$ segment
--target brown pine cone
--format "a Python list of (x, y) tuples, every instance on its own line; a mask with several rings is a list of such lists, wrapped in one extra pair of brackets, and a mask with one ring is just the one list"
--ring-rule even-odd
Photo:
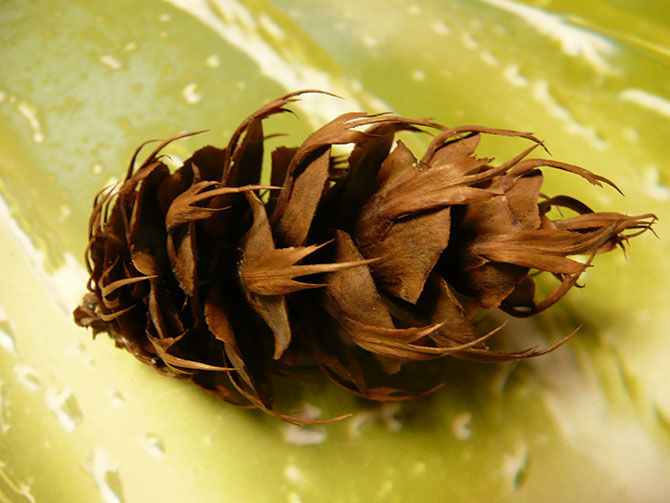
[[(290, 421), (295, 418), (273, 411), (272, 376), (310, 361), (336, 383), (365, 398), (394, 401), (414, 396), (392, 387), (368, 387), (362, 362), (372, 356), (388, 374), (398, 372), (405, 362), (446, 356), (493, 362), (541, 355), (558, 347), (567, 337), (547, 349), (507, 353), (488, 349), (483, 341), (493, 333), (479, 335), (472, 324), (473, 311), (462, 306), (498, 307), (514, 316), (527, 316), (542, 311), (562, 297), (590, 265), (594, 255), (611, 250), (650, 227), (656, 218), (650, 214), (632, 217), (616, 213), (597, 213), (571, 196), (541, 196), (542, 166), (565, 170), (599, 186), (613, 183), (584, 169), (551, 160), (525, 159), (541, 142), (531, 134), (480, 127), (445, 128), (426, 120), (411, 120), (392, 115), (344, 114), (316, 131), (298, 148), (281, 147), (272, 152), (271, 186), (260, 185), (264, 144), (263, 119), (283, 111), (302, 91), (272, 101), (243, 121), (224, 150), (210, 146), (198, 150), (173, 174), (159, 156), (161, 149), (189, 132), (161, 143), (139, 167), (135, 167), (140, 145), (120, 186), (103, 189), (95, 198), (86, 253), (90, 291), (74, 314), (77, 324), (109, 333), (118, 345), (164, 373), (189, 379), (213, 394), (234, 404), (250, 404)], [(532, 146), (498, 167), (474, 154), (483, 133), (528, 139)], [(426, 129), (438, 131), (420, 161), (394, 135), (401, 130), (415, 132)], [(545, 299), (536, 302), (533, 271), (548, 271), (560, 281)], [(575, 217), (555, 220), (548, 218), (552, 207), (573, 210)], [(346, 161), (332, 154), (332, 145), (354, 145)], [(580, 254), (589, 257), (584, 264), (567, 257)]]

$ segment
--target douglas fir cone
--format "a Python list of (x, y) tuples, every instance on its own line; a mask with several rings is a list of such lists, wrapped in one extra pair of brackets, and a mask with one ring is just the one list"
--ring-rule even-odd
[[(628, 216), (617, 213), (597, 213), (571, 196), (541, 195), (542, 167), (556, 168), (585, 179), (593, 185), (615, 184), (578, 166), (545, 159), (526, 159), (541, 142), (528, 133), (474, 126), (447, 128), (426, 120), (412, 120), (392, 115), (344, 114), (313, 133), (298, 147), (280, 147), (272, 152), (271, 184), (260, 185), (264, 145), (263, 119), (286, 110), (299, 93), (291, 93), (266, 105), (243, 121), (225, 149), (208, 146), (197, 151), (172, 174), (159, 155), (162, 148), (186, 134), (163, 142), (136, 168), (137, 150), (121, 185), (104, 189), (95, 197), (87, 251), (90, 291), (74, 314), (77, 324), (110, 334), (117, 344), (162, 372), (186, 378), (227, 402), (253, 405), (287, 420), (295, 419), (273, 410), (272, 377), (309, 364), (319, 367), (328, 378), (360, 396), (377, 400), (400, 400), (414, 395), (388, 386), (367, 386), (366, 372), (372, 359), (388, 374), (399, 372), (405, 362), (450, 356), (479, 361), (496, 362), (539, 355), (557, 347), (562, 341), (542, 351), (501, 352), (489, 349), (484, 340), (494, 333), (478, 334), (471, 321), (481, 308), (497, 307), (514, 316), (530, 316), (557, 302), (576, 282), (596, 254), (608, 251), (650, 228), (654, 215)], [(474, 155), (482, 134), (525, 138), (531, 145), (512, 159), (497, 165)], [(398, 131), (437, 131), (420, 160), (394, 136)], [(534, 299), (536, 271), (551, 273), (559, 283), (543, 300)], [(548, 217), (552, 208), (569, 209), (575, 216), (553, 220)], [(333, 145), (354, 145), (347, 158), (332, 154)], [(585, 264), (567, 257), (584, 254)]]

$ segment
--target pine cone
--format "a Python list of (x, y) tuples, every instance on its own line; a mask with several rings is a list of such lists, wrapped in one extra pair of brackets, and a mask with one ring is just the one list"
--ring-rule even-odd
[[(540, 355), (558, 347), (567, 337), (546, 349), (504, 352), (489, 349), (483, 342), (496, 331), (479, 335), (471, 321), (480, 308), (498, 307), (515, 317), (540, 313), (563, 296), (591, 264), (594, 255), (620, 247), (631, 237), (649, 229), (656, 218), (650, 214), (632, 217), (616, 213), (597, 213), (571, 196), (544, 197), (540, 192), (543, 167), (557, 168), (577, 175), (596, 185), (615, 185), (605, 178), (569, 164), (526, 157), (542, 143), (531, 134), (481, 127), (446, 128), (426, 120), (412, 120), (392, 115), (344, 114), (322, 127), (297, 148), (280, 147), (272, 153), (271, 186), (260, 185), (264, 144), (262, 120), (285, 109), (303, 90), (272, 101), (243, 121), (225, 149), (208, 146), (197, 151), (172, 174), (158, 154), (168, 144), (193, 132), (163, 141), (137, 169), (137, 148), (121, 186), (103, 189), (95, 198), (86, 253), (90, 291), (74, 314), (77, 324), (110, 334), (117, 344), (163, 373), (187, 378), (218, 397), (238, 405), (253, 405), (289, 421), (296, 419), (273, 410), (272, 376), (312, 364), (336, 383), (367, 399), (399, 401), (416, 395), (388, 386), (368, 387), (365, 363), (372, 357), (388, 373), (398, 372), (404, 363), (446, 356), (494, 362)], [(497, 166), (474, 155), (482, 134), (521, 137), (532, 145), (511, 160)], [(420, 161), (394, 135), (401, 130), (416, 132), (428, 129), (438, 131)], [(547, 271), (558, 279), (558, 285), (544, 300), (536, 301), (534, 271)], [(552, 208), (570, 209), (576, 217), (550, 220)], [(346, 160), (333, 154), (332, 146), (354, 145)], [(589, 257), (584, 264), (567, 257), (580, 254)]]

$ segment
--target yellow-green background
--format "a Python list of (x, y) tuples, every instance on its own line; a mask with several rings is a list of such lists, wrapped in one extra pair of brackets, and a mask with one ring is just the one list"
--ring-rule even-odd
[[(670, 492), (670, 354), (668, 307), (670, 194), (670, 12), (666, 0), (513, 1), (507, 0), (386, 1), (192, 0), (150, 1), (0, 0), (0, 502), (193, 501), (205, 502), (532, 501), (663, 501)], [(444, 360), (445, 388), (426, 400), (388, 406), (362, 402), (323, 382), (295, 384), (294, 405), (323, 418), (352, 411), (354, 418), (337, 424), (299, 429), (254, 412), (238, 410), (209, 398), (187, 383), (162, 378), (102, 337), (97, 340), (72, 324), (70, 314), (84, 288), (82, 257), (92, 196), (101, 186), (121, 176), (136, 145), (146, 139), (168, 137), (187, 130), (210, 129), (206, 134), (179, 142), (170, 151), (176, 161), (206, 142), (223, 145), (240, 120), (265, 102), (290, 90), (317, 87), (343, 96), (343, 100), (308, 96), (295, 108), (299, 116), (269, 120), (267, 132), (290, 130), (292, 143), (344, 110), (391, 111), (414, 117), (428, 116), (448, 125), (477, 124), (533, 131), (546, 142), (555, 158), (582, 165), (611, 178), (627, 193), (625, 198), (567, 175), (548, 174), (546, 192), (571, 191), (599, 210), (658, 213), (657, 238), (648, 234), (631, 242), (626, 261), (620, 252), (598, 258), (585, 283), (540, 320), (509, 323), (502, 336), (508, 348), (547, 343), (584, 323), (579, 335), (553, 354), (533, 361), (492, 366)], [(488, 141), (482, 146), (500, 159), (521, 148), (516, 142)], [(418, 155), (426, 141), (413, 140)]]

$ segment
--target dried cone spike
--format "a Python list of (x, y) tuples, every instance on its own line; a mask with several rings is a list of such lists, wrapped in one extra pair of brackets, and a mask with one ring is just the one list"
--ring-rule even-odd
[[(260, 185), (264, 144), (263, 119), (283, 111), (302, 91), (272, 101), (243, 121), (225, 149), (208, 146), (197, 151), (172, 174), (159, 155), (162, 148), (186, 134), (163, 142), (137, 167), (138, 147), (121, 186), (103, 189), (95, 198), (86, 253), (90, 291), (74, 314), (77, 324), (110, 334), (117, 344), (164, 373), (189, 379), (218, 397), (235, 404), (255, 406), (286, 420), (299, 420), (273, 410), (273, 376), (310, 361), (336, 383), (361, 396), (377, 400), (400, 400), (414, 395), (389, 387), (368, 387), (363, 362), (373, 357), (387, 373), (397, 373), (405, 362), (450, 356), (492, 362), (535, 356), (557, 347), (508, 353), (488, 349), (484, 342), (491, 334), (478, 334), (462, 302), (485, 308), (498, 307), (514, 316), (528, 316), (542, 311), (561, 298), (589, 266), (594, 255), (624, 245), (628, 238), (651, 228), (655, 216), (596, 212), (570, 196), (547, 198), (541, 195), (542, 168), (561, 169), (599, 186), (613, 183), (584, 169), (556, 161), (526, 158), (540, 143), (532, 134), (478, 127), (445, 128), (425, 120), (412, 120), (392, 115), (344, 114), (316, 131), (297, 148), (280, 147), (272, 153), (271, 187)], [(502, 165), (474, 155), (482, 134), (518, 137), (531, 141), (530, 147)], [(413, 132), (429, 129), (437, 132), (421, 160), (393, 136), (401, 130)], [(545, 299), (536, 300), (534, 270), (555, 275), (559, 284)], [(332, 145), (354, 145), (346, 162), (332, 154)], [(553, 220), (549, 218), (551, 208), (569, 209), (575, 216)], [(568, 257), (586, 255), (586, 263)]]

